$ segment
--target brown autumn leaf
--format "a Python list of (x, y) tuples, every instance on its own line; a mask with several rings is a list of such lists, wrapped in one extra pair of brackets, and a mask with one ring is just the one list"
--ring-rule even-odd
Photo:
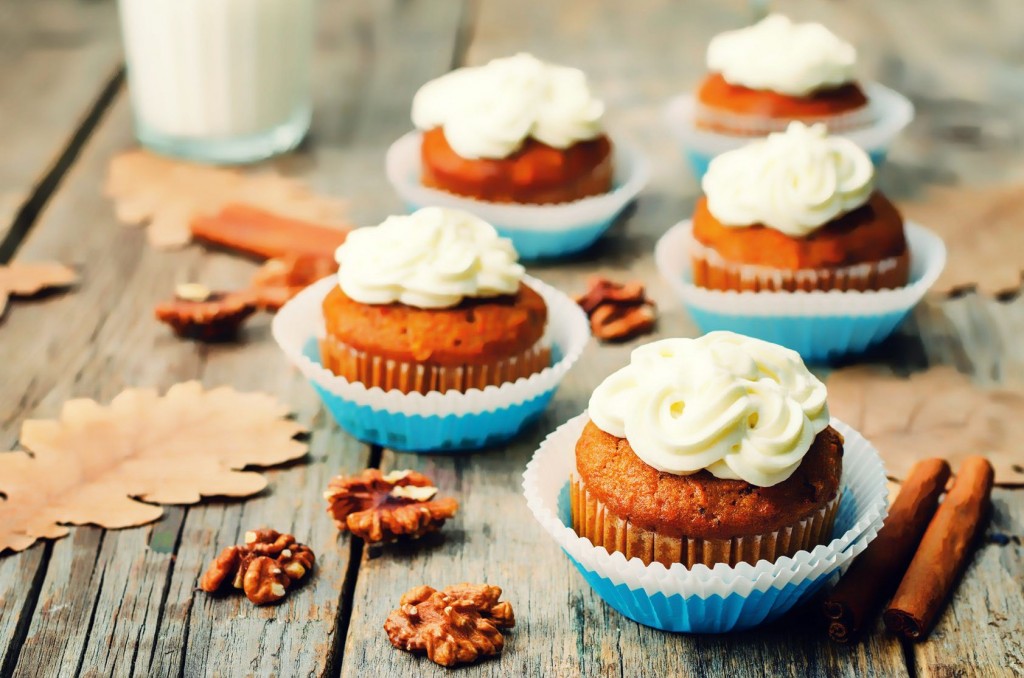
[(936, 232), (944, 239), (948, 253), (947, 264), (933, 290), (943, 294), (974, 288), (983, 293), (997, 295), (1017, 290), (1021, 283), (1021, 275), (1024, 270), (1024, 185), (1003, 185), (988, 187), (943, 187), (930, 190), (922, 201), (900, 205), (905, 216)]
[(1007, 486), (1024, 485), (1024, 456), (1021, 452), (1021, 442), (1024, 438), (1024, 395), (1006, 390), (982, 389), (951, 367), (934, 367), (904, 378), (874, 367), (858, 366), (835, 371), (827, 379), (829, 407), (832, 413), (862, 433), (880, 451), (890, 477), (903, 479), (917, 460), (937, 456), (947, 459), (955, 470), (966, 457), (979, 454), (987, 457), (995, 468), (997, 484)]
[(0, 318), (4, 315), (8, 301), (12, 297), (31, 296), (53, 287), (64, 287), (74, 284), (77, 280), (77, 276), (74, 270), (61, 264), (52, 262), (26, 263), (16, 263), (5, 266), (0, 266)]
[(332, 226), (344, 226), (342, 201), (315, 194), (301, 182), (272, 173), (246, 174), (236, 170), (208, 166), (161, 157), (143, 150), (129, 150), (111, 158), (105, 189), (106, 195), (114, 200), (117, 218), (128, 226), (149, 224), (147, 233), (150, 244), (158, 248), (177, 248), (188, 244), (191, 239), (191, 222), (197, 217), (219, 213), (228, 204), (241, 204), (290, 218)]
[(90, 399), (67, 400), (58, 420), (28, 420), (23, 423), (20, 442), (31, 453), (20, 451), (0, 453), (0, 491), (7, 499), (0, 502), (0, 552), (23, 550), (39, 539), (66, 536), (69, 525), (93, 524), (108, 528), (133, 527), (157, 520), (164, 513), (158, 504), (193, 504), (208, 496), (245, 497), (261, 491), (268, 483), (261, 473), (240, 470), (250, 466), (265, 467), (301, 458), (306, 454), (307, 445), (293, 438), (305, 429), (287, 417), (288, 407), (265, 393), (242, 393), (225, 386), (206, 390), (197, 381), (175, 384), (162, 396), (152, 389), (126, 389), (105, 406)]

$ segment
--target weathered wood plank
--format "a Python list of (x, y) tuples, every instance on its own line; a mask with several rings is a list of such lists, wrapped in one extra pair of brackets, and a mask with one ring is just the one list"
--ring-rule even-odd
[(1024, 673), (1024, 598), (1021, 594), (1024, 569), (1024, 492), (998, 489), (993, 494), (993, 511), (986, 541), (979, 547), (944, 613), (926, 642), (913, 645), (912, 650), (918, 675), (927, 677), (1017, 675)]
[[(344, 675), (356, 675), (370, 667), (388, 667), (383, 675), (443, 673), (425, 661), (393, 651), (380, 626), (404, 590), (422, 583), (439, 586), (469, 579), (501, 585), (520, 619), (502, 658), (467, 670), (468, 675), (629, 675), (641, 670), (672, 675), (759, 674), (778, 675), (899, 675), (908, 672), (901, 644), (884, 634), (880, 623), (864, 643), (848, 649), (829, 645), (815, 616), (804, 610), (768, 628), (736, 635), (695, 637), (660, 634), (623, 618), (597, 599), (535, 524), (519, 495), (520, 473), (541, 435), (582, 409), (594, 385), (626, 360), (630, 347), (591, 347), (566, 381), (538, 429), (507, 450), (482, 453), (469, 458), (440, 456), (422, 457), (385, 451), (383, 468), (416, 468), (434, 476), (442, 491), (454, 494), (465, 504), (445, 535), (420, 549), (386, 550), (380, 558), (364, 561), (357, 587)], [(483, 3), (468, 58), (473, 63), (521, 50), (584, 67), (608, 101), (610, 125), (650, 154), (655, 170), (653, 186), (643, 195), (635, 215), (590, 252), (567, 264), (533, 271), (567, 291), (580, 290), (584, 275), (596, 269), (622, 277), (643, 277), (663, 310), (658, 335), (693, 335), (695, 330), (655, 274), (649, 253), (662, 230), (689, 213), (697, 186), (684, 179), (688, 172), (658, 124), (660, 107), (669, 96), (692, 86), (701, 75), (704, 44), (712, 33), (744, 22), (735, 5), (683, 9), (661, 1), (629, 4), (539, 3)], [(877, 21), (888, 21), (891, 3), (850, 6), (802, 2), (780, 8), (799, 16), (819, 16), (865, 46), (867, 73), (906, 90), (911, 78), (896, 66), (914, 57), (898, 31), (877, 31)], [(927, 141), (937, 126), (937, 104), (898, 146), (882, 182), (898, 194), (909, 195), (926, 183), (950, 176), (941, 172), (977, 152), (969, 145)], [(921, 41), (946, 39), (953, 27), (942, 22), (934, 28), (917, 6), (896, 18), (920, 22), (915, 31)], [(972, 44), (971, 51), (990, 67), (1001, 63), (1008, 46)], [(955, 97), (959, 80), (945, 76), (943, 56), (922, 66)], [(915, 338), (887, 346), (891, 360), (915, 359)], [(935, 301), (918, 314), (918, 326), (944, 313), (945, 304)], [(1009, 153), (993, 160), (1004, 170), (1020, 171), (1021, 163)], [(979, 108), (1006, 106), (993, 91), (980, 97)], [(990, 344), (994, 335), (985, 331), (971, 343)], [(1021, 369), (1005, 356), (1002, 370)], [(1005, 306), (991, 309), (997, 317), (1005, 318)], [(930, 103), (910, 88), (919, 105)], [(982, 182), (991, 175), (981, 172), (971, 176)], [(1021, 493), (1004, 493), (1014, 502)]]
[[(251, 326), (246, 347), (201, 349), (176, 341), (150, 319), (150, 306), (177, 282), (198, 278), (215, 285), (236, 285), (252, 270), (243, 262), (194, 250), (171, 254), (150, 252), (139, 232), (120, 230), (98, 192), (107, 157), (130, 143), (126, 103), (117, 103), (19, 254), (28, 258), (61, 258), (81, 265), (85, 279), (79, 293), (20, 307), (0, 346), (0, 444), (13, 445), (22, 417), (51, 415), (73, 394), (107, 399), (126, 385), (165, 386), (186, 377), (273, 392), (292, 404), (314, 430), (309, 461), (270, 474), (271, 491), (253, 500), (172, 510), (155, 526), (116, 533), (81, 527), (62, 541), (0, 560), (0, 676), (14, 670), (15, 643), (27, 637), (16, 672), (23, 675), (154, 673), (163, 675), (344, 673), (348, 675), (443, 674), (442, 670), (389, 647), (380, 625), (403, 591), (414, 585), (486, 580), (505, 587), (520, 619), (502, 658), (467, 670), (467, 675), (631, 675), (640, 671), (670, 675), (900, 675), (907, 671), (902, 646), (878, 631), (853, 649), (828, 646), (813, 617), (797, 614), (767, 628), (738, 635), (693, 637), (659, 633), (633, 623), (601, 603), (532, 519), (520, 495), (520, 474), (540, 437), (584, 407), (592, 387), (627, 359), (630, 346), (591, 346), (541, 423), (514, 446), (468, 457), (383, 454), (383, 468), (420, 468), (463, 502), (462, 512), (440, 538), (361, 561), (348, 622), (350, 543), (325, 520), (320, 492), (330, 474), (365, 467), (368, 451), (336, 430), (308, 387), (282, 367), (262, 319)], [(646, 280), (663, 311), (660, 336), (697, 333), (653, 270), (650, 255), (656, 236), (690, 211), (697, 189), (659, 122), (662, 102), (700, 77), (703, 48), (711, 33), (742, 23), (744, 3), (691, 7), (658, 0), (631, 3), (480, 3), (471, 62), (524, 49), (585, 68), (608, 98), (612, 128), (651, 155), (656, 177), (630, 220), (619, 226), (591, 252), (566, 264), (533, 270), (570, 293), (594, 270)], [(803, 0), (779, 8), (798, 16), (823, 18), (863, 46), (866, 72), (911, 94), (922, 111), (882, 176), (883, 186), (900, 196), (914, 195), (931, 182), (1024, 175), (1019, 148), (1023, 124), (1011, 114), (1015, 89), (1003, 87), (1021, 70), (1012, 59), (1019, 2), (994, 0), (968, 18), (954, 3), (826, 5)], [(352, 196), (355, 220), (370, 224), (401, 207), (383, 180), (382, 152), (408, 125), (410, 95), (420, 83), (459, 61), (473, 12), (455, 3), (392, 2), (368, 6), (337, 1), (327, 5), (321, 27), (318, 104), (312, 144), (278, 165), (324, 190)], [(1021, 668), (1020, 600), (1009, 597), (1020, 580), (1024, 492), (999, 491), (993, 528), (1019, 540), (983, 548), (931, 641), (908, 649), (921, 675), (951, 675), (972, 661), (988, 674)], [(1024, 321), (1020, 299), (1005, 303), (968, 296), (924, 304), (898, 338), (871, 357), (899, 364), (953, 363), (985, 382), (1019, 382), (1024, 365), (1018, 340)], [(257, 611), (238, 599), (213, 599), (194, 591), (198, 576), (218, 549), (261, 522), (291, 529), (318, 550), (318, 575), (278, 608)]]
[[(0, 108), (3, 112), (3, 124), (0, 128), (0, 148), (5, 149), (0, 161), (0, 243), (15, 224), (15, 217), (30, 200), (51, 170), (58, 169), (48, 183), (53, 184), (63, 169), (54, 167), (76, 142), (73, 137), (103, 93), (105, 87), (120, 71), (121, 48), (114, 0), (91, 2), (64, 0), (10, 0), (0, 8)], [(39, 201), (29, 205), (29, 211), (39, 210)]]
[[(258, 675), (325, 674), (336, 659), (341, 639), (334, 635), (348, 613), (341, 609), (348, 572), (348, 540), (335, 543), (336, 530), (323, 512), (321, 492), (332, 474), (365, 467), (368, 450), (337, 432), (310, 389), (286, 368), (270, 338), (266, 320), (251, 324), (246, 347), (197, 348), (170, 338), (165, 329), (149, 319), (151, 304), (183, 279), (200, 278), (216, 286), (239, 286), (251, 272), (250, 264), (200, 252), (154, 253), (144, 248), (140, 233), (115, 226), (99, 190), (108, 157), (131, 142), (127, 103), (120, 99), (24, 247), (25, 256), (41, 256), (66, 247), (73, 213), (98, 212), (100, 230), (87, 233), (74, 248), (89, 283), (77, 294), (21, 319), (10, 347), (19, 348), (37, 333), (53, 336), (63, 307), (81, 307), (103, 316), (96, 331), (81, 333), (75, 380), (67, 379), (68, 371), (54, 370), (45, 383), (24, 383), (27, 392), (11, 410), (36, 411), (35, 391), (55, 407), (69, 394), (108, 397), (124, 384), (167, 384), (196, 375), (208, 382), (268, 390), (300, 406), (300, 418), (317, 420), (311, 463), (271, 474), (272, 492), (247, 503), (213, 504), (178, 512), (153, 528), (110, 533), (85, 529), (78, 532), (94, 535), (95, 544), (58, 543), (40, 593), (40, 610), (61, 609), (63, 616), (36, 615), (29, 629), (18, 671), (84, 672), (108, 675), (142, 671), (167, 675), (232, 674), (241, 666)], [(378, 6), (370, 11), (338, 2), (325, 6), (319, 67), (324, 74), (341, 67), (343, 80), (320, 79), (330, 103), (318, 108), (315, 153), (283, 159), (280, 164), (294, 174), (309, 176), (315, 185), (365, 176), (370, 165), (377, 169), (376, 181), (358, 191), (360, 210), (380, 215), (375, 203), (383, 197), (395, 201), (382, 179), (381, 146), (393, 129), (378, 114), (400, 99), (405, 110), (410, 92), (395, 93), (395, 85), (406, 70), (416, 79), (443, 70), (450, 61), (462, 10), (456, 4), (434, 13), (425, 4)], [(292, 530), (319, 552), (319, 575), (279, 608), (256, 610), (243, 601), (213, 599), (194, 591), (198, 576), (219, 549), (259, 523)], [(87, 263), (103, 261), (89, 254), (109, 248), (122, 264), (100, 269)], [(24, 363), (22, 377), (45, 371), (46, 353)], [(336, 127), (335, 119), (360, 106), (359, 119), (348, 131)], [(103, 361), (94, 354), (98, 346), (123, 349)], [(122, 279), (135, 294), (110, 294)], [(426, 60), (416, 51), (427, 47), (441, 56)], [(67, 586), (65, 573), (73, 568), (80, 578)], [(147, 540), (161, 543), (161, 552), (146, 549)]]
[[(289, 515), (300, 505), (303, 518), (309, 514), (315, 539), (310, 543), (323, 545), (323, 563), (313, 586), (334, 592), (334, 610), (303, 610), (298, 601), (285, 617), (234, 605), (217, 605), (205, 600), (193, 605), (185, 625), (190, 639), (184, 657), (184, 675), (232, 675), (242, 666), (256, 675), (324, 674), (337, 669), (344, 637), (334, 635), (345, 626), (350, 610), (341, 608), (349, 550), (349, 537), (340, 537), (326, 514), (321, 492), (335, 473), (354, 473), (368, 464), (364, 448), (339, 432), (328, 415), (322, 411), (314, 442), (324, 445), (328, 461), (309, 468), (310, 481), (298, 491), (271, 495), (274, 505), (268, 510), (248, 501), (241, 518), (209, 509), (201, 519), (187, 518), (184, 540), (188, 542), (193, 529), (200, 534), (208, 533), (210, 521), (223, 533), (225, 525), (244, 530), (253, 526), (249, 520), (274, 519), (275, 514)], [(342, 117), (347, 106), (360, 107), (343, 138), (317, 137), (319, 146), (311, 175), (329, 179), (352, 198), (355, 219), (381, 219), (397, 202), (383, 177), (382, 151), (395, 135), (396, 106), (405, 115), (411, 93), (419, 80), (444, 70), (450, 60), (462, 12), (460, 4), (391, 3), (373, 6), (336, 5), (346, 11), (333, 24), (339, 43), (362, 45), (367, 51), (358, 55), (365, 70), (356, 89), (343, 97), (342, 109), (323, 107), (319, 115)], [(245, 374), (253, 365), (276, 360), (270, 353), (261, 360), (250, 348), (244, 358), (236, 352), (226, 352), (220, 359), (235, 362), (222, 368), (226, 378)], [(174, 577), (194, 581), (200, 571), (190, 563), (184, 567), (180, 556)], [(315, 629), (298, 628), (300, 620), (318, 617), (329, 621), (329, 628)], [(172, 624), (162, 636), (169, 650), (177, 644), (180, 634)], [(173, 661), (159, 666), (160, 674), (175, 674)], [(351, 51), (334, 56), (338, 62), (356, 57)], [(298, 390), (306, 398), (316, 398), (304, 383)], [(214, 552), (207, 551), (200, 567), (204, 567)], [(338, 539), (335, 554), (327, 547)], [(324, 441), (324, 432), (334, 432)]]

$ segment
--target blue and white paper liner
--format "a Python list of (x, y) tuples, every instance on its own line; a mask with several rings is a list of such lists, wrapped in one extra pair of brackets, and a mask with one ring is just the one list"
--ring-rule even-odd
[[(850, 139), (867, 151), (876, 166), (883, 164), (893, 141), (914, 118), (914, 105), (903, 95), (879, 83), (866, 83), (865, 89), (873, 114), (874, 124), (860, 128), (841, 131), (836, 134)], [(670, 131), (690, 163), (694, 173), (698, 180), (706, 173), (710, 161), (719, 154), (745, 145), (757, 137), (727, 135), (697, 128), (694, 123), (696, 102), (693, 95), (680, 95), (670, 100), (665, 109), (664, 117)]]
[(540, 416), (563, 378), (579, 357), (590, 338), (589, 323), (578, 305), (558, 290), (528, 275), (523, 281), (544, 298), (548, 311), (548, 324), (544, 339), (552, 349), (553, 365), (531, 376), (498, 386), (459, 392), (404, 393), (349, 381), (325, 369), (320, 362), (318, 341), (325, 336), (322, 300), (337, 283), (337, 276), (330, 276), (308, 287), (287, 303), (275, 316), (272, 327), (273, 336), (291, 363), (297, 367), (312, 384), (339, 425), (360, 440), (396, 449), (417, 452), (463, 451), (490, 446), (509, 440)]
[(776, 343), (798, 351), (807, 362), (826, 362), (844, 355), (860, 353), (891, 335), (939, 277), (945, 265), (946, 249), (941, 237), (921, 226), (908, 221), (905, 226), (911, 260), (909, 284), (901, 288), (875, 291), (824, 291), (770, 292), (710, 290), (693, 285), (691, 253), (692, 225), (689, 219), (670, 228), (658, 241), (655, 251), (656, 264), (662, 277), (668, 282), (702, 332), (728, 330)]
[(620, 213), (637, 197), (648, 181), (649, 170), (647, 161), (637, 150), (617, 142), (613, 145), (614, 161), (614, 189), (607, 193), (561, 204), (515, 204), (481, 201), (424, 186), (420, 183), (421, 169), (420, 149), (422, 136), (420, 132), (410, 132), (393, 143), (386, 155), (386, 168), (389, 181), (410, 211), (427, 206), (458, 208), (472, 213), (492, 224), (502, 236), (510, 238), (520, 256), (525, 259), (556, 258), (584, 250), (598, 240), (613, 224)]
[(886, 473), (876, 450), (857, 432), (834, 418), (831, 423), (845, 438), (842, 480), (842, 499), (830, 543), (771, 562), (761, 560), (755, 565), (747, 564), (685, 567), (679, 563), (667, 568), (661, 563), (646, 564), (635, 558), (627, 561), (621, 553), (611, 553), (581, 537), (571, 528), (568, 493), (569, 476), (575, 471), (575, 445), (589, 417), (585, 412), (559, 427), (543, 441), (524, 473), (524, 491), (530, 510), (602, 599), (624, 615), (640, 623), (667, 631), (698, 633), (717, 633), (749, 628), (778, 617), (810, 597), (845, 570), (876, 536), (887, 513)]

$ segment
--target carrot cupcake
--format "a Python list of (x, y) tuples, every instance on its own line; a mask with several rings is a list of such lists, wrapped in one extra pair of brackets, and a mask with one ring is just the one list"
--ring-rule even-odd
[(407, 216), (392, 216), (378, 226), (354, 230), (337, 252), (339, 283), (327, 294), (322, 303), (326, 334), (320, 345), (323, 367), (351, 382), (407, 393), (462, 391), (513, 382), (549, 367), (551, 355), (543, 340), (548, 318), (545, 300), (523, 282), (524, 271), (509, 240), (499, 237), (490, 225), (468, 213), (431, 206)]
[(697, 339), (667, 339), (634, 349), (630, 364), (607, 378), (593, 393), (588, 410), (590, 419), (576, 445), (576, 472), (569, 483), (573, 529), (596, 545), (644, 562), (685, 565), (771, 561), (829, 542), (839, 500), (844, 438), (830, 426), (825, 386), (809, 372), (795, 351), (730, 332), (714, 332)]
[(585, 75), (577, 69), (545, 63), (523, 52), (508, 58), (495, 59), (483, 66), (460, 68), (425, 84), (415, 95), (412, 110), (413, 123), (423, 133), (421, 151), (422, 168), (421, 181), (425, 186), (484, 201), (502, 203), (542, 204), (563, 203), (609, 192), (613, 179), (612, 145), (601, 124), (605, 105), (591, 93)]
[(783, 15), (773, 14), (752, 26), (719, 34), (712, 39), (707, 50), (707, 65), (710, 72), (697, 90), (696, 123), (698, 128), (727, 134), (756, 136), (785, 129), (788, 123), (795, 120), (807, 123), (826, 122), (833, 131), (858, 128), (873, 123), (867, 96), (855, 79), (856, 49), (818, 23), (795, 23)]
[(861, 291), (897, 288), (907, 284), (910, 261), (902, 216), (874, 186), (874, 166), (865, 151), (845, 138), (828, 136), (823, 124), (809, 127), (795, 121), (784, 133), (776, 133), (713, 159), (701, 183), (705, 195), (697, 203), (693, 219), (692, 259), (694, 284), (708, 289), (768, 291), (854, 290)]

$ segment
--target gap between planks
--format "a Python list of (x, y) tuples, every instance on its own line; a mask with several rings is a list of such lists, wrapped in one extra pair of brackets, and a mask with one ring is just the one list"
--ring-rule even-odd
[(73, 132), (53, 163), (35, 183), (29, 196), (21, 205), (14, 216), (12, 224), (0, 243), (0, 264), (6, 264), (12, 259), (19, 246), (28, 235), (46, 204), (54, 194), (93, 132), (97, 129), (104, 115), (110, 108), (124, 82), (125, 72), (123, 64), (119, 64), (101, 87), (100, 92), (92, 102), (78, 126)]
[[(7, 232), (0, 242), (0, 264), (6, 264), (12, 259), (20, 245), (30, 233), (44, 207), (55, 193), (69, 170), (115, 100), (124, 83), (125, 71), (123, 64), (119, 64), (107, 79), (52, 164), (35, 183), (31, 193), (18, 209)], [(35, 612), (53, 551), (54, 542), (47, 540), (43, 547), (43, 552), (31, 582), (30, 590), (16, 625), (16, 630), (6, 654), (0, 664), (0, 678), (6, 678), (14, 673)]]

